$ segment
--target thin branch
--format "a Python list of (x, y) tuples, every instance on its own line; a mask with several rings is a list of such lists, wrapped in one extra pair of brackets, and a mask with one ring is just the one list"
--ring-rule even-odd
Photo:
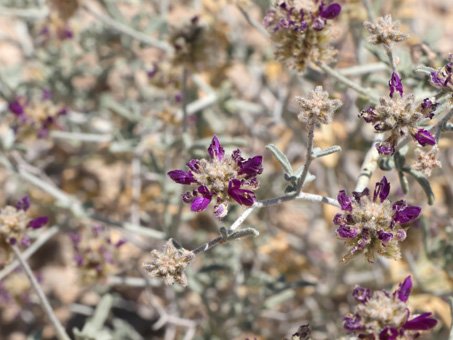
[(380, 133), (376, 134), (372, 145), (366, 155), (361, 167), (361, 170), (355, 189), (356, 192), (362, 192), (368, 185), (372, 175), (378, 166), (378, 162), (380, 158), (380, 156), (375, 146), (376, 143), (382, 141), (384, 135)]
[(182, 102), (183, 122), (183, 133), (186, 133), (188, 129), (188, 120), (187, 103), (188, 95), (187, 90), (188, 72), (187, 68), (183, 68), (182, 89)]
[(373, 95), (371, 90), (369, 88), (365, 88), (362, 86), (350, 80), (337, 71), (333, 69), (327, 65), (320, 62), (315, 62), (317, 66), (321, 68), (322, 70), (342, 83), (348, 87), (368, 98), (371, 102), (376, 103), (378, 102), (378, 98)]
[(267, 38), (271, 37), (264, 27), (251, 17), (250, 16), (245, 9), (244, 9), (239, 5), (237, 5), (238, 8), (249, 24), (259, 31), (261, 34)]
[(300, 193), (305, 181), (308, 174), (308, 170), (311, 163), (313, 159), (312, 155), (313, 149), (314, 131), (315, 125), (315, 121), (312, 119), (309, 123), (308, 141), (307, 145), (306, 158), (303, 171), (301, 176), (298, 180), (296, 187), (296, 192), (295, 196), (297, 197)]
[(71, 340), (67, 333), (66, 333), (65, 329), (55, 315), (51, 306), (40, 286), (27, 262), (26, 262), (16, 245), (11, 247), (29, 279), (32, 285), (36, 291), (41, 301), (42, 306), (54, 327), (59, 340)]
[(82, 5), (82, 9), (83, 8), (90, 13), (96, 18), (103, 23), (109, 26), (119, 32), (130, 36), (137, 40), (149, 45), (157, 48), (165, 52), (169, 53), (173, 53), (173, 47), (166, 42), (158, 40), (136, 30), (109, 17), (103, 15), (94, 10), (87, 5)]

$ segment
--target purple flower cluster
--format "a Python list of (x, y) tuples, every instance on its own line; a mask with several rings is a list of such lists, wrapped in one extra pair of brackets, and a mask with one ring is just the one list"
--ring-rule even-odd
[(17, 127), (37, 131), (37, 135), (41, 138), (46, 137), (51, 129), (60, 127), (57, 120), (61, 115), (66, 115), (67, 111), (65, 107), (56, 107), (51, 100), (51, 93), (48, 89), (43, 90), (40, 98), (25, 99), (24, 97), (16, 97), (13, 101), (9, 102), (8, 107), (11, 113), (15, 115), (17, 123)]
[(353, 197), (348, 196), (344, 190), (341, 190), (338, 195), (338, 200), (343, 211), (342, 213), (337, 213), (333, 220), (334, 224), (340, 226), (337, 230), (337, 236), (341, 239), (345, 240), (345, 244), (350, 248), (348, 252), (344, 257), (342, 262), (347, 262), (363, 252), (368, 261), (373, 262), (375, 257), (375, 253), (390, 258), (399, 259), (401, 255), (398, 245), (398, 241), (403, 241), (406, 237), (406, 224), (417, 219), (422, 209), (416, 206), (409, 206), (403, 199), (392, 204), (387, 198), (390, 191), (390, 185), (385, 176), (381, 181), (377, 183), (372, 198), (368, 188), (361, 192), (353, 192)]
[(337, 3), (326, 5), (325, 1), (311, 0), (305, 1), (302, 5), (299, 1), (292, 0), (276, 1), (273, 9), (268, 10), (263, 20), (263, 24), (269, 33), (275, 49), (275, 54), (278, 60), (287, 62), (290, 67), (295, 69), (300, 72), (304, 70), (307, 64), (311, 59), (328, 63), (332, 61), (337, 52), (330, 46), (330, 42), (335, 38), (336, 32), (332, 27), (332, 20), (338, 17), (341, 12), (341, 5)]
[(295, 32), (302, 32), (310, 26), (310, 27), (316, 31), (322, 31), (326, 25), (328, 20), (338, 17), (341, 11), (341, 4), (336, 3), (326, 6), (324, 1), (321, 2), (315, 11), (304, 11), (304, 9), (296, 9), (296, 8), (291, 1), (282, 1), (277, 5), (280, 10), (286, 14), (286, 17), (282, 17), (276, 22), (276, 10), (268, 10), (264, 19), (263, 20), (263, 24), (266, 28), (274, 24), (273, 31), (275, 32), (279, 30), (284, 30), (289, 29)]
[(425, 331), (431, 329), (436, 326), (437, 320), (431, 317), (431, 313), (425, 313), (410, 319), (410, 311), (406, 306), (412, 287), (411, 277), (409, 275), (403, 282), (399, 284), (399, 288), (391, 295), (384, 291), (375, 291), (372, 296), (370, 290), (356, 286), (352, 294), (359, 304), (356, 308), (355, 314), (346, 316), (343, 320), (343, 326), (347, 331), (355, 333), (359, 339), (376, 340), (412, 340), (419, 337), (421, 331)]
[(215, 203), (214, 212), (218, 218), (223, 218), (227, 213), (229, 202), (235, 201), (241, 205), (252, 206), (256, 199), (254, 192), (259, 186), (257, 175), (261, 174), (263, 170), (262, 165), (262, 156), (256, 156), (247, 160), (241, 157), (241, 151), (238, 149), (234, 151), (230, 157), (226, 156), (223, 148), (216, 136), (214, 136), (208, 150), (211, 160), (204, 159), (198, 160), (193, 159), (186, 164), (190, 170), (186, 172), (182, 170), (175, 170), (168, 172), (169, 177), (177, 183), (185, 185), (197, 185), (198, 188), (182, 195), (183, 202), (191, 204), (191, 210), (195, 212), (204, 211), (213, 199)]
[(374, 124), (374, 128), (377, 133), (386, 132), (390, 132), (390, 136), (382, 142), (375, 145), (380, 154), (391, 155), (395, 154), (395, 148), (398, 141), (403, 136), (410, 135), (422, 146), (437, 144), (435, 138), (426, 130), (417, 126), (421, 119), (427, 118), (432, 119), (437, 108), (438, 104), (429, 98), (425, 98), (417, 107), (414, 103), (415, 99), (413, 94), (403, 95), (403, 86), (400, 77), (394, 72), (389, 82), (390, 93), (388, 98), (381, 97), (379, 105), (374, 109), (371, 107), (361, 112), (359, 116), (363, 118), (367, 123)]
[(116, 242), (112, 242), (110, 236), (105, 230), (103, 226), (95, 226), (85, 230), (80, 233), (70, 233), (69, 236), (73, 244), (74, 253), (74, 259), (81, 273), (81, 280), (85, 283), (91, 283), (96, 281), (105, 279), (116, 270), (119, 254), (119, 248), (127, 242), (121, 239)]
[(0, 248), (7, 248), (4, 250), (8, 251), (9, 245), (14, 245), (18, 243), (25, 246), (30, 246), (30, 239), (26, 234), (27, 229), (38, 229), (44, 226), (49, 220), (47, 216), (42, 216), (32, 219), (29, 218), (26, 213), (30, 206), (30, 201), (28, 196), (24, 196), (21, 200), (17, 202), (15, 206), (6, 206), (0, 210)]

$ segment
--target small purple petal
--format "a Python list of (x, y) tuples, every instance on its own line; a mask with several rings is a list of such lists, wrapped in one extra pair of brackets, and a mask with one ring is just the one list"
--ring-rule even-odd
[(326, 19), (333, 19), (337, 17), (341, 12), (341, 5), (337, 3), (333, 3), (326, 8), (321, 11), (320, 16)]
[(376, 117), (377, 117), (372, 107), (371, 106), (367, 109), (360, 112), (359, 117), (362, 117), (365, 121), (367, 123), (373, 123), (376, 121)]
[(128, 242), (124, 239), (120, 239), (116, 244), (115, 247), (118, 248), (127, 243)]
[(419, 331), (428, 330), (434, 327), (435, 327), (438, 322), (436, 319), (430, 317), (432, 313), (424, 313), (407, 322), (406, 323), (403, 327), (406, 330), (410, 330)]
[(391, 78), (391, 79), (388, 84), (389, 86), (390, 92), (389, 96), (392, 98), (393, 98), (393, 94), (395, 90), (399, 92), (401, 97), (403, 96), (403, 86), (401, 80), (398, 75), (397, 73), (393, 72)]
[(167, 173), (170, 178), (175, 182), (180, 184), (189, 185), (197, 182), (190, 171), (186, 172), (182, 170), (174, 170)]
[(408, 223), (417, 219), (421, 211), (421, 207), (413, 206), (409, 206), (411, 207), (405, 207), (398, 210), (397, 210), (393, 220), (402, 224)]
[(368, 196), (370, 191), (368, 190), (370, 189), (366, 188), (361, 192), (359, 192), (353, 191), (352, 193), (355, 200), (359, 203), (360, 203), (362, 197), (367, 196)]
[(378, 233), (378, 239), (385, 243), (390, 242), (393, 237), (393, 234), (388, 232), (385, 232), (380, 230)]
[(343, 326), (347, 331), (352, 332), (356, 331), (361, 330), (363, 329), (363, 325), (361, 324), (360, 319), (358, 316), (353, 316), (355, 317), (344, 317), (343, 320)]
[(153, 78), (157, 73), (159, 70), (158, 65), (155, 63), (153, 63), (153, 69), (152, 69), (148, 71), (147, 70), (147, 75), (149, 78)]
[(212, 159), (216, 159), (215, 158), (219, 161), (223, 161), (222, 160), (224, 156), (224, 150), (220, 143), (218, 139), (214, 134), (211, 144), (208, 149), (208, 152)]
[(427, 130), (423, 129), (419, 129), (415, 135), (412, 136), (417, 140), (419, 144), (423, 146), (423, 147), (427, 145), (431, 145), (431, 146), (436, 144), (436, 140)]
[(17, 239), (13, 237), (12, 236), (9, 240), (9, 242), (11, 245), (15, 245), (17, 243)]
[(333, 223), (336, 225), (341, 225), (345, 223), (345, 221), (344, 217), (342, 213), (338, 213), (334, 216), (333, 221)]
[(15, 114), (16, 115), (20, 116), (24, 114), (24, 107), (20, 104), (18, 100), (11, 101), (8, 105), (9, 110)]
[(240, 169), (238, 173), (240, 175), (245, 174), (249, 176), (255, 176), (262, 173), (263, 172), (262, 161), (262, 157), (261, 155), (250, 158), (247, 161), (243, 162), (242, 161), (238, 162)]
[(28, 196), (24, 196), (21, 200), (16, 203), (15, 207), (19, 210), (27, 211), (30, 206), (30, 201)]
[(240, 189), (241, 183), (241, 181), (237, 179), (233, 179), (229, 181), (228, 194), (236, 201), (240, 204), (243, 205), (248, 206), (252, 206), (256, 199), (255, 195), (252, 191), (244, 189)]
[(214, 208), (214, 215), (219, 219), (220, 219), (224, 218), (227, 214), (228, 211), (227, 208), (226, 204), (222, 203), (223, 204), (217, 204)]
[(80, 244), (81, 238), (81, 236), (79, 234), (75, 233), (68, 233), (69, 238), (70, 238), (74, 245), (75, 246), (77, 246), (79, 242)]
[(376, 148), (379, 154), (388, 155), (393, 155), (395, 152), (395, 146), (392, 144), (386, 142), (376, 143)]
[(434, 112), (439, 104), (438, 102), (433, 103), (429, 98), (425, 98), (421, 104), (420, 106), (423, 114), (431, 119), (434, 117)]
[(390, 185), (385, 176), (384, 176), (380, 182), (376, 183), (375, 189), (374, 192), (373, 201), (376, 201), (376, 199), (378, 196), (381, 202), (382, 202), (388, 197), (390, 190)]
[(341, 190), (338, 195), (337, 198), (341, 206), (341, 209), (344, 210), (348, 211), (352, 211), (352, 205), (353, 201), (351, 197), (350, 197), (346, 194), (345, 190)]
[(367, 289), (363, 288), (359, 286), (356, 286), (353, 291), (353, 295), (355, 299), (359, 302), (364, 303), (368, 301), (371, 296), (371, 292), (369, 288)]
[(408, 276), (403, 282), (399, 284), (399, 287), (397, 291), (396, 292), (399, 300), (403, 302), (407, 302), (408, 299), (411, 292), (412, 286), (411, 276)]
[(312, 22), (312, 26), (313, 30), (318, 31), (319, 31), (323, 30), (326, 24), (326, 20), (320, 17), (317, 17), (313, 23)]
[(337, 229), (337, 233), (341, 238), (346, 239), (354, 238), (357, 236), (358, 232), (356, 228), (346, 225), (342, 225)]
[(408, 234), (404, 231), (406, 230), (401, 229), (400, 230), (399, 229), (395, 235), (395, 239), (399, 241), (404, 241), (406, 239), (407, 235)]
[(431, 72), (431, 82), (441, 87), (444, 87), (444, 81), (439, 77), (437, 72)]
[(198, 196), (192, 201), (191, 206), (191, 210), (194, 212), (200, 212), (205, 210), (209, 204), (211, 200), (202, 196)]
[(29, 227), (33, 229), (38, 229), (42, 227), (43, 226), (48, 223), (49, 219), (47, 216), (41, 216), (36, 218), (32, 220), (31, 220), (28, 226)]
[(399, 332), (398, 334), (398, 330), (392, 327), (387, 326), (380, 332), (379, 336), (379, 340), (393, 340), (397, 339)]
[(198, 173), (201, 167), (200, 164), (199, 160), (193, 159), (186, 164), (186, 166), (193, 172)]
[(42, 100), (50, 100), (52, 96), (52, 93), (50, 89), (43, 89), (42, 92)]
[(79, 254), (75, 254), (74, 259), (77, 265), (78, 266), (82, 266), (84, 262), (84, 261), (83, 257)]

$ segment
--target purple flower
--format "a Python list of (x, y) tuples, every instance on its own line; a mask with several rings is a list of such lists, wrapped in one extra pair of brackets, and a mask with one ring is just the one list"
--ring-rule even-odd
[(429, 131), (423, 129), (419, 129), (415, 135), (413, 136), (418, 142), (421, 146), (431, 145), (431, 146), (436, 144), (436, 140), (429, 132)]
[(340, 15), (341, 11), (342, 8), (340, 4), (336, 3), (333, 3), (326, 8), (321, 10), (320, 16), (326, 19), (333, 19)]
[(403, 224), (411, 222), (418, 218), (419, 215), (421, 211), (421, 207), (413, 206), (409, 206), (411, 207), (404, 207), (400, 209), (397, 209), (396, 213), (394, 217), (394, 221), (399, 222), (397, 223)]
[(425, 98), (421, 104), (420, 105), (421, 110), (423, 114), (431, 119), (434, 117), (434, 112), (437, 108), (439, 104), (438, 102), (433, 103), (429, 98)]
[(407, 322), (406, 323), (403, 327), (406, 330), (422, 331), (431, 329), (431, 328), (435, 327), (438, 321), (436, 319), (429, 317), (433, 314), (431, 313), (424, 313)]
[(174, 170), (169, 172), (168, 171), (168, 176), (175, 182), (180, 184), (189, 185), (197, 182), (194, 178), (191, 172), (186, 172), (182, 170)]
[(356, 229), (350, 226), (346, 225), (343, 225), (338, 228), (337, 232), (340, 237), (344, 239), (354, 238), (357, 236), (358, 232)]
[(358, 317), (354, 316), (355, 317), (344, 317), (343, 320), (343, 327), (348, 331), (352, 332), (364, 329)]
[(390, 242), (393, 237), (393, 234), (389, 232), (379, 231), (378, 234), (378, 239), (385, 243), (386, 243)]
[(372, 107), (371, 106), (367, 109), (360, 112), (359, 117), (362, 117), (365, 121), (367, 123), (373, 123), (376, 121), (376, 117), (377, 117)]
[(345, 223), (345, 220), (342, 213), (338, 213), (334, 216), (333, 221), (335, 225), (341, 225)]
[(355, 200), (359, 203), (360, 203), (361, 198), (369, 195), (369, 190), (370, 189), (366, 188), (361, 192), (359, 192), (353, 191), (352, 193), (354, 197)]
[(345, 191), (346, 190), (341, 190), (338, 195), (337, 198), (341, 206), (341, 209), (344, 210), (348, 211), (352, 211), (352, 202), (353, 202), (352, 198), (347, 195)]
[(16, 99), (15, 100), (9, 103), (8, 106), (9, 110), (13, 113), (18, 116), (20, 116), (24, 115), (25, 112), (24, 107), (19, 101), (20, 100)]
[(367, 289), (363, 288), (359, 286), (356, 286), (353, 291), (353, 295), (354, 297), (358, 302), (365, 303), (369, 300), (371, 296), (371, 292), (369, 288)]
[(45, 216), (41, 216), (36, 218), (32, 220), (31, 220), (28, 226), (29, 227), (33, 229), (38, 229), (42, 227), (46, 224), (48, 223), (49, 218)]
[(209, 190), (206, 186), (201, 186), (198, 188), (198, 192), (202, 195), (194, 198), (191, 204), (191, 210), (195, 212), (200, 212), (205, 210), (210, 202), (212, 197), (212, 195)]
[(16, 203), (16, 209), (20, 210), (27, 211), (30, 206), (30, 201), (28, 196), (24, 196), (21, 200)]
[(399, 333), (398, 332), (394, 327), (385, 327), (381, 332), (379, 335), (379, 340), (393, 340), (397, 339)]
[(399, 92), (401, 97), (403, 96), (403, 86), (400, 78), (399, 77), (397, 73), (393, 72), (390, 80), (388, 84), (389, 86), (390, 92), (389, 96), (392, 98), (393, 98), (393, 94), (395, 90)]
[(228, 194), (236, 201), (240, 204), (243, 205), (248, 206), (252, 206), (256, 199), (256, 197), (253, 192), (253, 191), (242, 189), (240, 189), (241, 185), (241, 181), (237, 179), (232, 179), (229, 183), (228, 190)]
[(395, 145), (386, 143), (385, 142), (381, 142), (376, 144), (376, 148), (379, 154), (388, 155), (393, 155), (395, 152)]
[(376, 199), (378, 196), (381, 202), (382, 202), (388, 197), (390, 190), (390, 185), (385, 176), (384, 176), (380, 182), (376, 183), (375, 191), (374, 192), (373, 201), (376, 201)]
[(147, 76), (150, 78), (152, 78), (158, 73), (159, 69), (158, 65), (155, 63), (153, 63), (153, 68), (151, 70), (147, 71)]
[(240, 169), (238, 173), (240, 175), (245, 174), (249, 176), (255, 176), (260, 174), (263, 172), (262, 161), (262, 156), (256, 156), (252, 158), (251, 158), (244, 162), (240, 161), (238, 162)]
[(222, 146), (220, 144), (218, 139), (214, 134), (211, 144), (208, 149), (208, 152), (212, 159), (216, 159), (221, 162), (224, 156), (224, 150)]
[(399, 288), (398, 289), (395, 293), (396, 293), (399, 300), (406, 303), (410, 295), (412, 287), (412, 283), (411, 278), (409, 275), (403, 282), (399, 284)]

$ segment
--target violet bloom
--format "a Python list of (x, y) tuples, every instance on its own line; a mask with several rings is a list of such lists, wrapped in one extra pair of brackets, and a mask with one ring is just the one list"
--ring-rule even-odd
[(415, 105), (415, 97), (412, 93), (403, 95), (403, 88), (400, 77), (394, 72), (389, 82), (390, 97), (380, 97), (379, 104), (375, 108), (371, 107), (361, 112), (359, 116), (363, 118), (365, 122), (373, 125), (376, 133), (388, 132), (389, 136), (383, 141), (376, 144), (376, 148), (381, 155), (393, 155), (396, 150), (396, 146), (400, 138), (409, 135), (422, 146), (437, 144), (432, 135), (426, 130), (419, 128), (419, 123), (426, 118), (432, 119), (438, 104), (426, 97), (419, 105)]
[[(29, 229), (39, 229), (49, 222), (49, 218), (45, 216), (37, 217), (33, 219), (29, 218), (26, 213), (30, 206), (30, 201), (27, 195), (25, 196), (13, 206), (5, 206), (0, 211), (0, 248), (2, 244), (6, 246), (9, 244), (14, 245), (18, 243), (24, 246), (28, 246), (31, 240), (26, 234)], [(8, 252), (8, 248), (4, 250)]]
[(453, 53), (451, 53), (448, 58), (448, 62), (444, 67), (439, 68), (435, 71), (431, 72), (430, 77), (430, 81), (431, 85), (437, 88), (444, 90), (448, 90), (453, 91)]
[(344, 190), (341, 190), (338, 195), (338, 200), (343, 211), (342, 213), (337, 213), (333, 220), (334, 224), (339, 226), (337, 230), (337, 236), (344, 240), (349, 249), (341, 262), (347, 262), (362, 253), (369, 262), (373, 262), (376, 254), (397, 260), (401, 257), (400, 250), (398, 246), (398, 242), (403, 241), (406, 237), (407, 224), (417, 219), (422, 209), (416, 206), (408, 206), (403, 199), (393, 204), (387, 199), (390, 191), (390, 184), (384, 176), (381, 181), (376, 184), (374, 192), (371, 197), (370, 192), (367, 188), (361, 193), (353, 192), (353, 197), (348, 196)]
[(52, 94), (50, 90), (44, 89), (45, 90), (33, 92), (30, 98), (16, 97), (13, 101), (9, 102), (8, 107), (12, 114), (16, 115), (16, 131), (26, 130), (27, 131), (34, 130), (37, 136), (40, 138), (46, 137), (51, 129), (59, 128), (58, 119), (61, 116), (66, 114), (67, 110), (65, 107), (58, 106), (53, 103), (51, 99)]
[(370, 290), (362, 288), (358, 286), (353, 290), (353, 295), (359, 304), (356, 308), (355, 314), (350, 314), (343, 319), (343, 325), (346, 330), (355, 334), (359, 339), (378, 340), (413, 340), (420, 336), (422, 331), (426, 331), (436, 326), (437, 320), (431, 317), (431, 313), (425, 313), (411, 318), (410, 311), (407, 306), (407, 302), (413, 285), (409, 275), (399, 286), (397, 290), (390, 294), (383, 290), (374, 292), (371, 296)]
[(259, 186), (257, 175), (261, 174), (263, 170), (262, 165), (262, 156), (256, 156), (246, 160), (241, 157), (241, 152), (239, 149), (234, 151), (230, 157), (225, 155), (225, 151), (215, 135), (208, 149), (210, 160), (204, 159), (197, 160), (193, 159), (186, 164), (190, 171), (176, 170), (168, 172), (169, 177), (177, 183), (185, 185), (194, 185), (198, 188), (182, 195), (183, 202), (191, 204), (191, 210), (195, 212), (204, 211), (211, 201), (215, 201), (214, 212), (218, 218), (222, 218), (227, 214), (229, 202), (234, 201), (242, 205), (248, 206), (252, 206), (256, 199), (254, 192)]

